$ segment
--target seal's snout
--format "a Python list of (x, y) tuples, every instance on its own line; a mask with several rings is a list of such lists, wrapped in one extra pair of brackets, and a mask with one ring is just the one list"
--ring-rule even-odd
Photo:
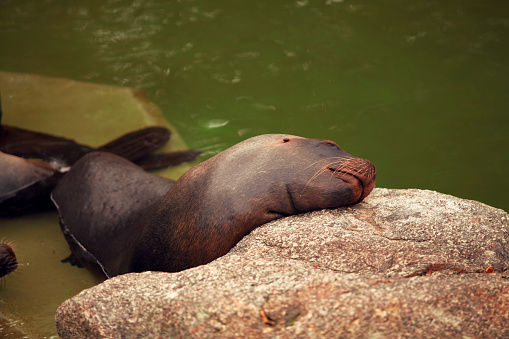
[(376, 169), (374, 165), (368, 160), (360, 158), (353, 157), (351, 158), (345, 158), (341, 161), (340, 165), (334, 168), (329, 169), (335, 173), (341, 174), (341, 173), (349, 175), (355, 177), (362, 189), (359, 198), (355, 203), (362, 201), (365, 197), (369, 195), (373, 189), (375, 185), (376, 173)]
[(376, 173), (376, 169), (373, 163), (366, 159), (358, 158), (351, 158), (346, 160), (342, 163), (346, 168), (352, 171), (350, 174), (354, 175), (360, 182), (363, 186), (363, 190), (358, 202), (362, 201), (365, 197), (369, 195), (375, 186)]
[(374, 165), (369, 160), (360, 158), (349, 158), (344, 160), (343, 165), (347, 168), (369, 179), (375, 180), (376, 175), (376, 169)]

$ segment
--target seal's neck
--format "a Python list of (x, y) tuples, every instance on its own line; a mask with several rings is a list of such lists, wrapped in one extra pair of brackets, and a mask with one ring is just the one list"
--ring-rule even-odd
[(268, 215), (253, 207), (253, 201), (247, 201), (239, 194), (232, 199), (232, 195), (214, 196), (217, 192), (207, 180), (194, 180), (199, 177), (203, 178), (201, 171), (206, 169), (199, 168), (187, 173), (176, 182), (159, 204), (155, 213), (146, 222), (140, 244), (135, 250), (133, 257), (131, 271), (139, 272), (147, 270), (157, 270), (171, 272), (175, 272), (207, 263), (225, 254), (246, 235), (255, 228), (265, 223), (283, 216), (279, 214)]

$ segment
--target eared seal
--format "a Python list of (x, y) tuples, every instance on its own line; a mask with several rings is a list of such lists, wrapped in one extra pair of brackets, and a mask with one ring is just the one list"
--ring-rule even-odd
[(225, 254), (244, 236), (260, 225), (282, 217), (324, 208), (334, 208), (360, 202), (371, 192), (375, 183), (376, 169), (370, 161), (351, 156), (330, 141), (286, 135), (261, 135), (244, 141), (191, 168), (176, 182), (147, 173), (126, 160), (107, 153), (93, 152), (80, 159), (59, 183), (52, 194), (52, 199), (57, 207), (63, 232), (73, 253), (82, 263), (99, 277), (106, 278), (125, 273), (151, 270), (175, 272), (207, 263)]
[(96, 150), (112, 153), (135, 162), (145, 170), (163, 168), (194, 160), (202, 152), (195, 150), (189, 150), (161, 153), (150, 153), (162, 146), (168, 141), (170, 131), (163, 127), (153, 126), (130, 132), (96, 149), (76, 143), (72, 140), (4, 125), (0, 137), (0, 216), (11, 216), (29, 212), (43, 210), (53, 206), (49, 198), (51, 192), (56, 184), (76, 161), (86, 154)]
[(19, 128), (1, 124), (2, 112), (0, 104), (0, 216), (11, 216), (46, 209), (53, 206), (49, 197), (51, 192), (59, 180), (78, 159), (93, 151), (100, 151), (113, 153), (134, 162), (146, 170), (162, 168), (194, 160), (202, 152), (195, 150), (189, 150), (161, 153), (152, 153), (168, 142), (171, 133), (167, 128), (160, 126), (150, 126), (127, 133), (95, 149), (78, 143), (71, 139)]

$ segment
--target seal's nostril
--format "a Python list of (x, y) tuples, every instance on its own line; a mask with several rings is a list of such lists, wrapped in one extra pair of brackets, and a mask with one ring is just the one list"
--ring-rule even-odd
[(284, 138), (283, 141), (285, 143), (289, 142), (290, 140), (290, 138)]

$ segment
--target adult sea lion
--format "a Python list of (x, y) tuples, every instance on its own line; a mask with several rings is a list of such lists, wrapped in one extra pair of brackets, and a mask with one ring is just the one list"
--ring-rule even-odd
[(371, 192), (375, 183), (376, 170), (371, 162), (350, 155), (330, 141), (286, 135), (261, 135), (244, 141), (191, 168), (176, 182), (144, 172), (134, 164), (110, 154), (96, 152), (88, 154), (77, 162), (52, 192), (52, 198), (59, 212), (61, 227), (73, 253), (83, 264), (98, 276), (106, 278), (129, 272), (152, 270), (175, 272), (207, 263), (225, 254), (244, 236), (260, 225), (282, 217), (324, 208), (334, 208), (360, 202)]

